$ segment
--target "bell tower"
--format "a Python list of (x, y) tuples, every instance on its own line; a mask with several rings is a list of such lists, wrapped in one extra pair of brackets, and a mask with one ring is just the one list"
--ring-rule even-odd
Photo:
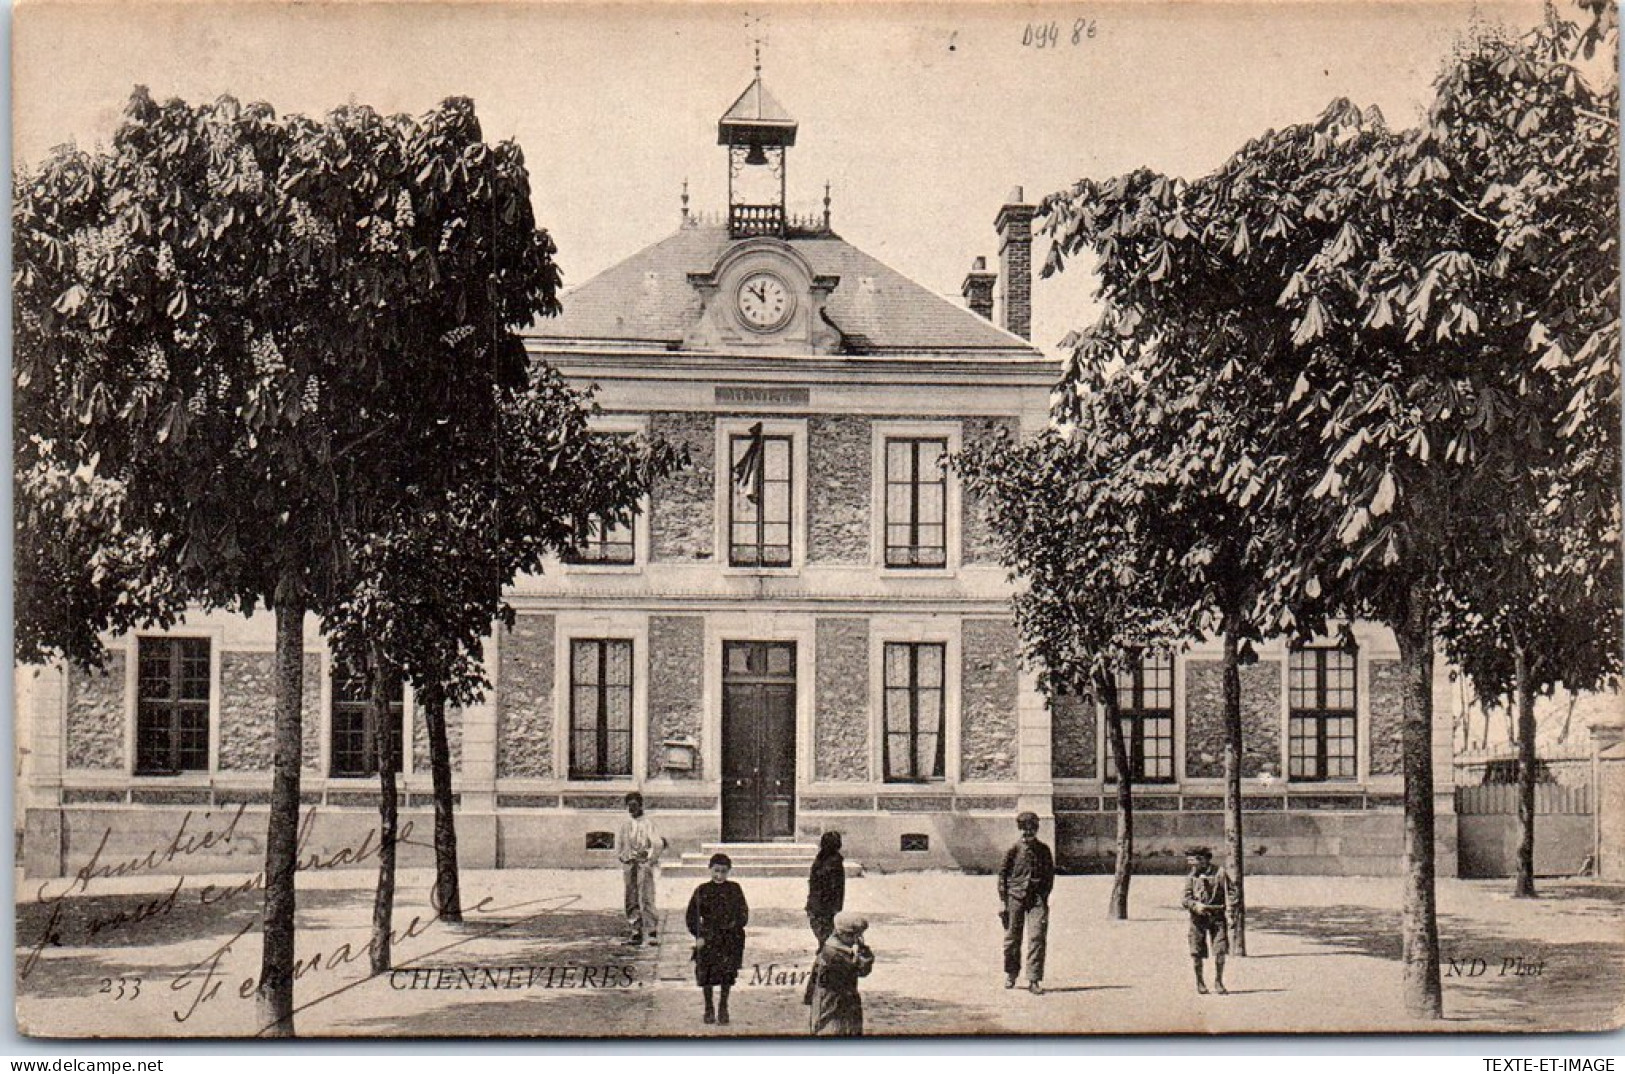
[(727, 148), (729, 161), (729, 230), (732, 238), (759, 236), (785, 237), (788, 227), (786, 208), (786, 150), (796, 143), (797, 123), (763, 85), (758, 49), (753, 80), (718, 122), (718, 144)]

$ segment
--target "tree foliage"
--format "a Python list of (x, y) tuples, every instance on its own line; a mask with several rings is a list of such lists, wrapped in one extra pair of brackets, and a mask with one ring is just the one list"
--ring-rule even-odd
[[(19, 472), (46, 465), (108, 483), (118, 523), (103, 534), (153, 548), (163, 555), (158, 615), (186, 602), (250, 612), (263, 605), (277, 611), (276, 736), (260, 993), (267, 1032), (292, 1033), (294, 835), (298, 804), (301, 634), (306, 610), (331, 615), (354, 583), (355, 535), (407, 510), (497, 418), (497, 387), (524, 385), (527, 361), (515, 332), (557, 308), (552, 242), (534, 223), (524, 160), (516, 144), (485, 145), (470, 101), (453, 98), (419, 120), (349, 105), (318, 119), (278, 115), (265, 104), (157, 102), (138, 87), (108, 150), (62, 149), (14, 182), (15, 394)], [(72, 653), (84, 632), (50, 633), (43, 621), (34, 632), (40, 651)], [(93, 606), (85, 614), (97, 629), (143, 618)], [(40, 497), (25, 522), (49, 527), (56, 498)]]
[[(1142, 170), (1107, 181), (1085, 179), (1040, 208), (1053, 243), (1046, 272), (1086, 253), (1093, 257), (1105, 313), (1075, 338), (1062, 390), (1063, 417), (1072, 418), (1116, 393), (1139, 400), (1126, 417), (1125, 479), (1177, 527), (1181, 509), (1210, 521), (1174, 535), (1168, 562), (1204, 614), (1205, 574), (1252, 579), (1250, 619), (1265, 630), (1300, 635), (1322, 628), (1327, 614), (1374, 617), (1394, 628), (1405, 668), (1407, 825), (1406, 1000), (1416, 1014), (1439, 1014), (1438, 952), (1432, 897), (1431, 651), (1442, 608), (1461, 608), (1477, 622), (1536, 607), (1530, 578), (1566, 579), (1553, 596), (1565, 615), (1600, 607), (1617, 620), (1619, 518), (1617, 88), (1608, 69), (1595, 89), (1582, 58), (1616, 37), (1611, 8), (1588, 2), (1591, 25), (1583, 30), (1552, 14), (1525, 38), (1482, 33), (1463, 43), (1446, 67), (1424, 124), (1393, 131), (1378, 112), (1338, 99), (1315, 121), (1261, 134), (1212, 174), (1191, 182)], [(1225, 550), (1247, 556), (1232, 570), (1211, 537), (1235, 523), (1248, 539)], [(1618, 664), (1614, 628), (1580, 666)], [(1028, 576), (1037, 590), (1069, 571), (1088, 578), (1088, 560)], [(1078, 421), (1081, 436), (1101, 435), (1099, 423)]]

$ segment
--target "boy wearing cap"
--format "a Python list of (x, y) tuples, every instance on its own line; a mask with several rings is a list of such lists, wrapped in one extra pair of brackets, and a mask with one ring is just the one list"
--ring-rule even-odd
[(1023, 937), (1025, 933), (1028, 988), (1034, 995), (1042, 994), (1048, 912), (1047, 901), (1054, 884), (1054, 859), (1050, 848), (1037, 838), (1040, 820), (1033, 812), (1023, 812), (1016, 819), (1021, 838), (1006, 854), (998, 876), (998, 890), (1001, 907), (1000, 916), (1005, 928), (1004, 949), (1005, 988), (1014, 988), (1021, 970)]
[(835, 915), (832, 933), (821, 946), (812, 971), (805, 1000), (811, 1004), (810, 1031), (813, 1036), (863, 1036), (863, 1010), (857, 982), (872, 971), (874, 955), (862, 940), (868, 924), (864, 917), (846, 912)]
[(1211, 851), (1206, 847), (1191, 847), (1185, 852), (1188, 871), (1181, 905), (1190, 913), (1189, 942), (1196, 980), (1197, 993), (1206, 995), (1209, 991), (1205, 983), (1203, 961), (1211, 948), (1214, 961), (1215, 973), (1214, 991), (1221, 995), (1228, 994), (1223, 978), (1228, 945), (1227, 914), (1235, 896), (1234, 886), (1227, 874), (1213, 864)]
[(622, 863), (625, 886), (624, 907), (630, 931), (629, 944), (658, 943), (657, 934), (658, 923), (655, 894), (655, 868), (668, 842), (659, 835), (650, 819), (645, 815), (643, 796), (637, 792), (629, 792), (624, 800), (629, 816), (620, 826), (616, 846), (618, 860)]

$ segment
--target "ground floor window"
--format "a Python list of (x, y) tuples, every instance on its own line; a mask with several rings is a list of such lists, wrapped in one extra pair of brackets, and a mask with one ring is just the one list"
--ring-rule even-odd
[(944, 714), (944, 673), (946, 646), (941, 643), (887, 643), (884, 647), (884, 773), (888, 782), (930, 781), (944, 778), (945, 755)]
[(1288, 779), (1295, 781), (1355, 780), (1357, 776), (1357, 689), (1356, 684), (1357, 654), (1351, 647), (1308, 647), (1292, 650), (1289, 666)]
[(137, 662), (138, 666), (135, 773), (147, 775), (171, 774), (186, 771), (207, 771), (209, 766), (209, 716), (211, 681), (210, 643), (208, 639), (143, 637), (137, 640)]
[(389, 736), (387, 745), (393, 772), (402, 771), (402, 725), (404, 721), (404, 687), (398, 675), (385, 687), (388, 704), (387, 727), (379, 728), (376, 722), (365, 674), (342, 663), (335, 668), (332, 679), (330, 774), (336, 777), (357, 777), (377, 774), (377, 754), (380, 732)]
[(571, 698), (570, 773), (571, 779), (608, 779), (632, 775), (632, 641), (623, 639), (574, 639), (571, 644), (570, 679)]
[[(1133, 667), (1118, 674), (1116, 686), (1119, 710), (1132, 779), (1138, 783), (1171, 783), (1175, 780), (1174, 761), (1173, 663), (1171, 655), (1164, 653), (1147, 653), (1140, 657)], [(1106, 752), (1106, 774), (1109, 782), (1117, 779), (1115, 759), (1109, 746)]]

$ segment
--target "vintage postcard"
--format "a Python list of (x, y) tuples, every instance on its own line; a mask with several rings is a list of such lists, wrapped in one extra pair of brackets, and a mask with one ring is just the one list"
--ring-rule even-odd
[(33, 2), (14, 11), (13, 250), (16, 545), (16, 1027), (30, 1038), (726, 1037), (1602, 1031), (1625, 1020), (1625, 708), (1620, 704), (1617, 17), (1606, 1), (807, 4)]

